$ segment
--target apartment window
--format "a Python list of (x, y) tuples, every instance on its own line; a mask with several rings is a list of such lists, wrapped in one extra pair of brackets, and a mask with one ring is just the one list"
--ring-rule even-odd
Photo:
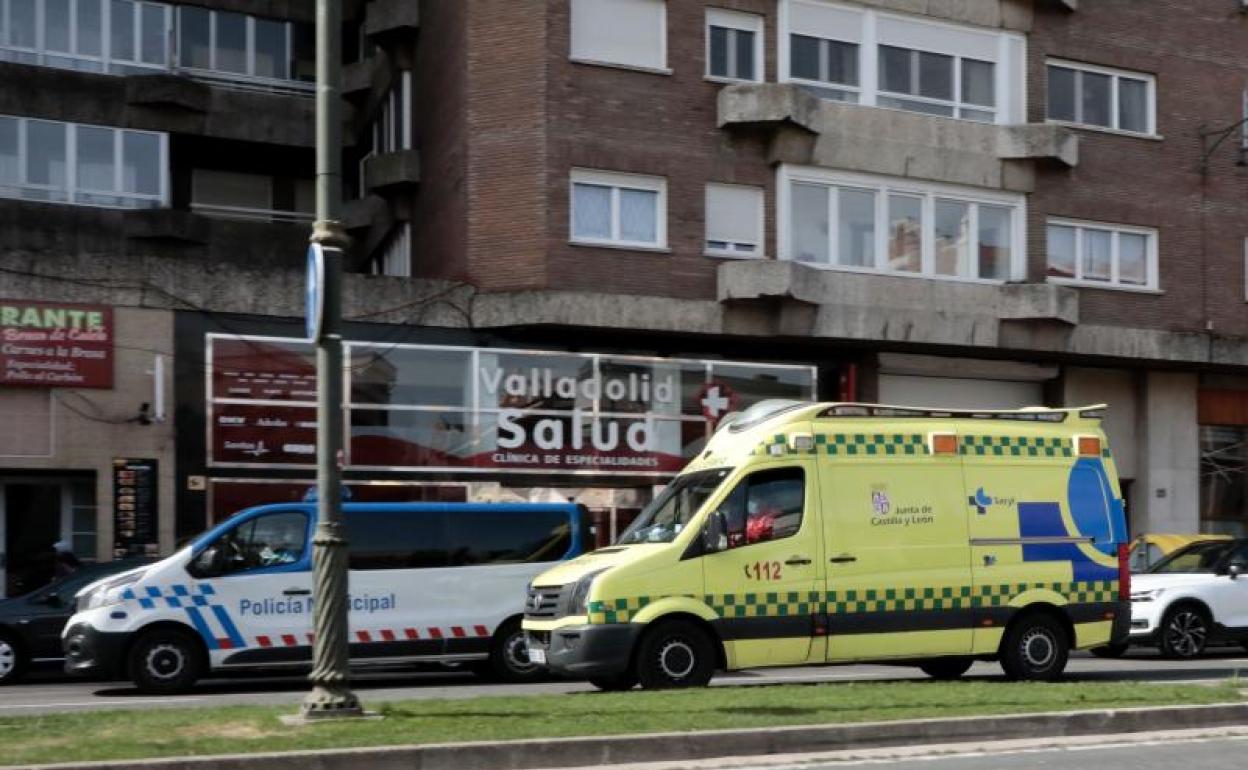
[(1047, 228), (1047, 274), (1052, 280), (1096, 286), (1142, 289), (1156, 289), (1158, 285), (1157, 274), (1157, 233), (1153, 229), (1054, 219), (1050, 219)]
[(394, 152), (413, 149), (412, 112), (412, 73), (404, 70), (381, 102), (379, 111), (372, 125), (373, 146), (371, 154)]
[(571, 177), (571, 240), (578, 243), (649, 248), (666, 248), (666, 182), (663, 178), (599, 171), (573, 170)]
[(779, 173), (781, 241), (785, 258), (821, 266), (905, 275), (999, 281), (1007, 280), (1021, 272), (1023, 205), (1022, 196), (994, 195), (946, 185), (927, 185), (881, 177), (832, 173), (819, 169), (782, 167)]
[(381, 275), (401, 277), (409, 277), (411, 273), (411, 223), (403, 223), (388, 240), (373, 262), (372, 271), (373, 275)]
[(662, 0), (571, 0), (571, 59), (588, 63), (609, 64), (642, 69), (666, 71), (666, 2)]
[(311, 27), (306, 25), (190, 6), (178, 6), (177, 11), (178, 68), (192, 72), (197, 77), (263, 85), (272, 81), (280, 81), (287, 86), (293, 82), (314, 80), (314, 43), (311, 39)]
[(121, 208), (146, 208), (164, 206), (167, 187), (167, 140), (165, 134), (24, 118), (0, 116), (0, 197)]
[(1017, 34), (954, 25), (817, 0), (781, 0), (780, 25), (780, 80), (798, 83), (819, 97), (974, 121), (1002, 123), (1022, 122), (1025, 102), (1025, 39)]
[(169, 64), (168, 42), (171, 8), (167, 4), (124, 0), (0, 0), (0, 60), (77, 70), (126, 74), (167, 68)]
[(314, 179), (308, 178), (278, 177), (262, 174), (195, 168), (192, 174), (192, 210), (214, 218), (270, 222), (311, 222), (314, 214)]
[(1155, 80), (1149, 75), (1067, 62), (1050, 62), (1047, 67), (1048, 93), (1048, 119), (1093, 127), (1147, 134), (1155, 134)]
[(706, 9), (707, 45), (706, 56), (708, 77), (731, 80), (762, 81), (763, 43), (763, 19), (760, 15), (711, 8)]
[(706, 228), (705, 251), (707, 255), (742, 257), (756, 257), (762, 255), (763, 231), (763, 189), (751, 186), (712, 183), (705, 186), (705, 222)]

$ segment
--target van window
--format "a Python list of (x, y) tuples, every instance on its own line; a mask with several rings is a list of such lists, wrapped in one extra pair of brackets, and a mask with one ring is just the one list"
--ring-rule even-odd
[(303, 557), (306, 544), (307, 515), (296, 511), (287, 511), (255, 517), (227, 530), (197, 556), (187, 570), (196, 577), (215, 577), (298, 563)]
[(349, 568), (355, 570), (379, 570), (448, 567), (446, 522), (447, 515), (438, 511), (351, 511), (345, 515), (349, 545)]
[(560, 510), (510, 511), (477, 509), (435, 511), (352, 511), (346, 515), (349, 544), (349, 568), (356, 570), (411, 569), (557, 561), (566, 555), (572, 545), (572, 528), (570, 514)]
[(790, 537), (799, 531), (803, 517), (805, 492), (804, 473), (801, 468), (784, 468), (756, 472), (744, 478), (719, 507), (727, 523), (728, 545), (733, 548)]
[(486, 564), (531, 563), (557, 561), (569, 551), (572, 543), (571, 519), (568, 513), (557, 510), (527, 512), (523, 513), (481, 510), (471, 510), (452, 514), (449, 541), (449, 557), (451, 566), (465, 566)]
[(714, 469), (691, 473), (677, 477), (649, 504), (641, 512), (618, 538), (615, 544), (620, 545), (640, 543), (670, 543), (687, 525), (728, 474), (730, 469)]

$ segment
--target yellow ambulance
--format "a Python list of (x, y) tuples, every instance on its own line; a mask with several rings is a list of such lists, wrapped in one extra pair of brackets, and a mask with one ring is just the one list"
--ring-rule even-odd
[(705, 686), (716, 670), (871, 661), (915, 664), (933, 678), (957, 678), (976, 660), (997, 660), (1011, 679), (1053, 680), (1062, 674), (1070, 650), (1125, 642), (1130, 620), (1127, 532), (1117, 474), (1100, 423), (1102, 407), (975, 412), (856, 404), (765, 401), (724, 421), (703, 450), (612, 545), (543, 572), (529, 587), (523, 621), (530, 659), (560, 675), (589, 680), (603, 690)]

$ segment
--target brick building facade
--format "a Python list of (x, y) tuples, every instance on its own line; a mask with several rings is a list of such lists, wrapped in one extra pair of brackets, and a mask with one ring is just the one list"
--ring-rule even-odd
[[(681, 372), (681, 405), (628, 407), (676, 430), (652, 455), (686, 456), (698, 446), (700, 398), (732, 391), (737, 406), (768, 396), (844, 398), (945, 407), (1111, 404), (1107, 425), (1125, 484), (1133, 531), (1245, 531), (1248, 526), (1248, 331), (1245, 256), (1248, 172), (1241, 164), (1248, 20), (1234, 0), (985, 0), (976, 3), (899, 0), (423, 0), (359, 0), (345, 3), (346, 222), (356, 242), (345, 307), (357, 352), (348, 477), (361, 495), (584, 499), (600, 513), (603, 531), (620, 527), (666, 473), (515, 467), (428, 453), (430, 438), (466, 435), (473, 451), (498, 447), (497, 404), (483, 405), (479, 378), (504, 377), (508, 349), (546, 355), (551, 370)], [(158, 318), (140, 331), (117, 322), (112, 390), (0, 387), (0, 412), (29, 413), (32, 398), (47, 407), (39, 455), (0, 444), (0, 484), (13, 489), (12, 511), (41, 483), (89, 486), (96, 524), (81, 546), (102, 559), (115, 551), (117, 458), (158, 460), (151, 548), (164, 551), (238, 504), (306, 489), (312, 470), (302, 459), (229, 456), (219, 420), (252, 420), (226, 407), (284, 408), (280, 398), (233, 399), (216, 385), (231, 336), (298, 370), (301, 352), (269, 338), (299, 335), (302, 243), (308, 228), (312, 146), (307, 41), (312, 4), (216, 0), (134, 6), (132, 35), (93, 47), (90, 23), (60, 41), (62, 0), (0, 0), (10, 22), (0, 40), (0, 161), (12, 134), (12, 163), (0, 163), (0, 298), (86, 303)], [(469, 354), (453, 406), (419, 384), (443, 348)], [(167, 414), (152, 422), (154, 355), (166, 357)], [(90, 127), (113, 127), (114, 166), (91, 155)], [(258, 452), (307, 443), (276, 434), (231, 443)], [(72, 448), (82, 422), (112, 427), (84, 453)], [(61, 121), (74, 152), (47, 150), (48, 121)], [(28, 38), (14, 32), (28, 7), (42, 19)], [(146, 142), (159, 152), (133, 162), (125, 152)], [(83, 181), (113, 174), (109, 197)], [(146, 163), (158, 168), (159, 185), (139, 184)], [(434, 417), (383, 418), (377, 406)], [(57, 533), (76, 532), (69, 501)], [(374, 454), (380, 435), (405, 450)]]

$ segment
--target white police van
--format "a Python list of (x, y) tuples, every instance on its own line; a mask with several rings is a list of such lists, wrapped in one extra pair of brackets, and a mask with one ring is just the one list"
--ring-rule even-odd
[[(543, 675), (541, 669), (529, 662), (520, 622), (527, 583), (554, 563), (592, 549), (587, 510), (574, 504), (344, 503), (343, 508), (349, 542), (349, 618), (351, 662), (354, 666), (411, 661), (464, 663), (508, 681), (523, 681)], [(263, 505), (240, 512), (164, 560), (87, 586), (79, 593), (77, 611), (62, 633), (67, 672), (130, 678), (145, 692), (183, 692), (209, 670), (309, 666), (312, 654), (312, 538), (316, 521), (315, 502)]]

